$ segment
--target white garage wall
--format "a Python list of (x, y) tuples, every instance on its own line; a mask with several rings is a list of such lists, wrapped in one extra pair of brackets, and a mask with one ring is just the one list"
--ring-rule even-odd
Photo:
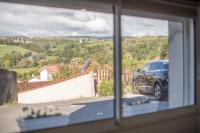
[(194, 104), (194, 93), (195, 95), (194, 88), (194, 39), (193, 20), (187, 19), (182, 23), (178, 22), (169, 22), (169, 74), (169, 104), (171, 108), (192, 105)]
[(168, 88), (169, 94), (168, 92), (169, 100), (169, 104), (171, 108), (179, 107), (183, 106), (183, 100), (184, 98), (183, 93), (184, 95), (183, 86), (183, 46), (183, 27), (182, 23), (176, 22), (170, 22), (169, 20), (169, 90)]
[(22, 103), (26, 104), (33, 103), (42, 103), (59, 101), (66, 100), (74, 99), (78, 98), (95, 97), (95, 91), (94, 84), (93, 73), (89, 73), (89, 74), (84, 75), (68, 80), (58, 83), (44, 87), (29, 91), (20, 93), (18, 93), (18, 103)]

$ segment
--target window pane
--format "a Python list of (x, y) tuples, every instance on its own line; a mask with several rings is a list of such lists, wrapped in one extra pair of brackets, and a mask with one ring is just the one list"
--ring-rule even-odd
[(147, 66), (146, 64), (142, 70), (143, 71), (147, 72), (147, 70), (148, 72), (150, 68), (150, 64), (147, 64)]
[(194, 61), (193, 54), (193, 26), (192, 28), (193, 23), (192, 20), (185, 18), (178, 20), (175, 17), (176, 22), (172, 21), (158, 19), (154, 19), (141, 17), (130, 16), (122, 15), (122, 33), (123, 37), (122, 42), (122, 80), (123, 86), (122, 90), (123, 94), (123, 115), (124, 117), (142, 114), (159, 111), (186, 106), (194, 104), (194, 79), (193, 81), (194, 68), (193, 64), (190, 62)]
[(162, 64), (164, 63), (159, 62), (155, 62), (154, 64), (153, 62), (150, 68), (150, 71), (158, 70), (162, 68)]
[[(74, 9), (67, 9), (17, 4), (0, 3), (0, 68), (0, 102), (1, 103), (0, 110), (1, 113), (0, 118), (0, 128), (2, 132), (15, 132), (26, 131), (61, 126), (90, 121), (106, 119), (113, 117), (113, 42), (113, 17), (111, 12), (106, 9), (106, 13), (95, 12), (83, 7), (77, 7)], [(112, 10), (112, 7), (102, 6), (109, 9)], [(10, 71), (15, 71), (17, 74), (17, 81), (15, 73)]]

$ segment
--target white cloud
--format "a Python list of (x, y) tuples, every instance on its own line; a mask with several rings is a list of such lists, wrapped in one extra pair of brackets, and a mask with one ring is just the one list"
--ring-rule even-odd
[[(69, 9), (55, 8), (35, 6), (22, 5), (16, 4), (0, 3), (0, 17), (1, 15), (0, 24), (0, 35), (14, 35), (37, 36), (67, 36), (71, 35), (96, 36), (113, 36), (113, 16), (110, 14), (101, 13), (86, 11), (75, 10)], [(133, 17), (122, 17), (123, 27), (123, 35), (131, 35), (135, 36), (148, 35), (167, 35), (167, 22), (158, 20), (148, 19)]]
[(160, 36), (164, 35), (168, 35), (168, 21), (162, 20), (153, 19), (147, 18), (127, 16), (123, 16), (122, 19), (122, 35), (127, 36), (136, 36), (153, 35)]

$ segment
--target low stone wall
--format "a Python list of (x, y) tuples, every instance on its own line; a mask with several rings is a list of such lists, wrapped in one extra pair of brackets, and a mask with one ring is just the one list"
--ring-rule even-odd
[(17, 88), (16, 90), (17, 84), (17, 77), (16, 72), (10, 71), (3, 69), (0, 68), (0, 105), (4, 105), (2, 104), (13, 101), (17, 101)]

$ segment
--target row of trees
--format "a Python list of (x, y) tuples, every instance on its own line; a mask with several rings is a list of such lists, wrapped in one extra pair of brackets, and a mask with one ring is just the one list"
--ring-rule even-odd
[(26, 68), (38, 66), (41, 62), (40, 61), (46, 58), (44, 55), (40, 54), (33, 54), (32, 52), (28, 51), (24, 54), (21, 53), (16, 51), (12, 51), (9, 55), (9, 53), (5, 54), (1, 59), (0, 57), (0, 67), (8, 69), (22, 68)]

